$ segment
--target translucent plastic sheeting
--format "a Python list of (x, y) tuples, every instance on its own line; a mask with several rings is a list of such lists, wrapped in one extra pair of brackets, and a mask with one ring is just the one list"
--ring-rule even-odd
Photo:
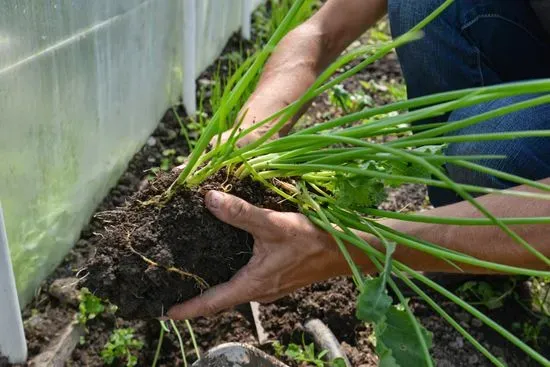
[[(0, 1), (0, 200), (3, 206), (16, 281), (21, 304), (26, 304), (39, 284), (68, 252), (95, 208), (126, 167), (127, 162), (149, 136), (167, 107), (181, 96), (184, 59), (183, 24), (186, 0), (57, 0)], [(197, 73), (215, 58), (231, 34), (239, 28), (242, 19), (240, 0), (199, 1), (201, 12), (197, 22)]]
[[(197, 38), (196, 42), (197, 46), (196, 63), (195, 78), (209, 65), (210, 65), (219, 54), (219, 50), (223, 49), (227, 41), (233, 32), (240, 27), (242, 14), (242, 0), (227, 0), (223, 1), (203, 0), (197, 0), (197, 14), (196, 23), (199, 27), (196, 34)], [(204, 45), (210, 45), (213, 47), (201, 47)]]

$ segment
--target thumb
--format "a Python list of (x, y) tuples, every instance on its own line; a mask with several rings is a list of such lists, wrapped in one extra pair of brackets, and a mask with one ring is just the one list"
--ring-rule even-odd
[(226, 283), (220, 284), (209, 289), (201, 295), (183, 303), (174, 306), (167, 312), (167, 316), (172, 319), (179, 320), (189, 319), (201, 316), (209, 316), (237, 305), (251, 301), (255, 297), (251, 293), (251, 287), (250, 282), (245, 274), (245, 267)]
[(226, 223), (246, 231), (254, 235), (260, 232), (266, 225), (266, 215), (268, 215), (269, 211), (257, 207), (237, 197), (217, 191), (210, 191), (206, 194), (205, 201), (207, 207), (217, 218)]

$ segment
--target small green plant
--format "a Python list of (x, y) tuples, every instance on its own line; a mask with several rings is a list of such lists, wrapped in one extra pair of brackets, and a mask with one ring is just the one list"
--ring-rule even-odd
[(366, 107), (369, 107), (373, 105), (373, 100), (371, 96), (360, 91), (353, 93), (348, 92), (342, 84), (338, 84), (331, 89), (329, 93), (329, 99), (332, 104), (337, 106), (341, 108), (346, 114), (353, 113), (361, 110)]
[(286, 356), (298, 362), (305, 362), (310, 363), (318, 367), (325, 367), (325, 362), (321, 359), (326, 355), (327, 351), (325, 350), (316, 355), (315, 348), (313, 343), (305, 344), (302, 346), (292, 343), (286, 348), (285, 354)]
[(368, 81), (358, 81), (366, 92), (373, 93), (380, 93), (390, 101), (395, 102), (405, 100), (407, 96), (406, 85), (392, 80), (388, 82), (382, 81), (377, 81), (372, 80)]
[(94, 295), (86, 288), (82, 288), (79, 295), (79, 311), (77, 317), (78, 322), (82, 325), (86, 325), (88, 321), (94, 319), (98, 315), (104, 312), (106, 308), (104, 302), (98, 297)]
[[(165, 335), (165, 333), (170, 333), (171, 331), (166, 322), (162, 320), (159, 321), (160, 329), (160, 333), (154, 358), (152, 363), (152, 367), (156, 367), (159, 359), (160, 353)], [(186, 354), (184, 349), (184, 345), (181, 334), (174, 320), (170, 320), (170, 325), (176, 336), (179, 344), (183, 362), (183, 366), (187, 367), (188, 365)], [(187, 328), (196, 354), (197, 360), (201, 359), (200, 358), (200, 354), (192, 326), (188, 320), (184, 320)]]
[(545, 329), (546, 331), (550, 330), (550, 319), (544, 317), (535, 322), (529, 322), (527, 321), (522, 323), (516, 322), (512, 324), (512, 328), (521, 335), (521, 339), (525, 342), (529, 343), (534, 346), (538, 350), (544, 350), (550, 346), (550, 339), (545, 335)]
[(151, 181), (155, 179), (157, 174), (162, 171), (166, 172), (170, 170), (177, 165), (184, 163), (185, 157), (180, 155), (176, 155), (176, 149), (165, 149), (162, 153), (163, 157), (160, 162), (160, 165), (156, 167), (152, 167), (149, 171), (150, 173), (147, 177), (148, 180)]
[(303, 340), (302, 345), (291, 343), (285, 348), (280, 342), (276, 341), (271, 345), (274, 348), (275, 356), (279, 358), (285, 356), (299, 363), (306, 363), (318, 367), (345, 367), (345, 363), (343, 359), (337, 358), (329, 362), (324, 361), (323, 359), (329, 351), (324, 350), (316, 354), (314, 343), (306, 344)]
[(457, 294), (466, 299), (471, 298), (476, 300), (470, 303), (482, 305), (490, 309), (496, 309), (502, 307), (505, 299), (513, 293), (516, 285), (516, 279), (511, 278), (503, 287), (497, 287), (487, 282), (481, 281), (469, 281), (465, 283), (457, 290)]
[(373, 28), (368, 31), (368, 44), (374, 45), (383, 43), (391, 41), (391, 38), (389, 30), (389, 23), (386, 17), (377, 23)]
[(135, 337), (133, 328), (124, 328), (122, 329), (115, 329), (111, 335), (109, 340), (105, 345), (101, 352), (101, 356), (106, 365), (111, 365), (116, 361), (120, 362), (125, 361), (125, 366), (130, 367), (137, 365), (138, 357), (134, 353), (142, 349), (144, 343)]
[(536, 311), (541, 313), (548, 318), (550, 318), (550, 277), (533, 277), (530, 279), (531, 287), (532, 308)]

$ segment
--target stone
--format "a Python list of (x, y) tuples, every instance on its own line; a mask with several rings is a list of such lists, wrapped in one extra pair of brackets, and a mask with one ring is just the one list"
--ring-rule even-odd
[(483, 322), (480, 320), (476, 318), (474, 318), (471, 323), (472, 326), (475, 327), (479, 328), (480, 327), (483, 325)]
[(477, 364), (479, 361), (479, 357), (476, 355), (471, 355), (468, 359), (468, 364), (471, 365)]
[(452, 348), (458, 350), (462, 349), (464, 346), (464, 339), (461, 337), (456, 337), (456, 339), (448, 345)]
[(76, 287), (79, 281), (76, 277), (69, 277), (67, 278), (62, 278), (54, 280), (50, 286), (48, 291), (50, 295), (58, 299), (61, 303), (71, 305), (77, 307), (79, 303), (78, 297), (80, 293)]

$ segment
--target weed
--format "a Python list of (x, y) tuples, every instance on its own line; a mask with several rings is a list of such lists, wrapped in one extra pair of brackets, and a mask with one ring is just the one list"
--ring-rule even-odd
[(83, 326), (87, 324), (89, 320), (91, 320), (95, 318), (102, 313), (106, 311), (113, 313), (116, 311), (116, 306), (108, 304), (109, 303), (105, 302), (98, 297), (94, 295), (86, 288), (81, 288), (79, 296), (79, 311), (77, 314), (77, 321)]
[(537, 277), (533, 277), (530, 281), (531, 286), (530, 290), (532, 301), (532, 306), (534, 310), (540, 312), (550, 319), (550, 278)]
[(457, 289), (457, 294), (463, 298), (473, 297), (476, 301), (471, 302), (471, 304), (477, 304), (482, 305), (490, 309), (496, 309), (502, 307), (505, 299), (512, 294), (516, 286), (517, 282), (513, 277), (502, 286), (496, 286), (484, 281), (469, 281), (465, 283)]
[(362, 110), (363, 108), (372, 106), (374, 102), (371, 96), (360, 91), (353, 93), (348, 92), (342, 84), (338, 84), (331, 89), (329, 93), (329, 99), (332, 104), (337, 106), (341, 108), (346, 114), (353, 113)]
[(122, 329), (115, 329), (111, 335), (109, 340), (105, 345), (101, 353), (102, 360), (108, 365), (112, 365), (116, 361), (126, 361), (126, 367), (137, 366), (138, 357), (133, 353), (142, 349), (144, 343), (135, 337), (133, 328), (124, 328)]
[[(516, 322), (512, 324), (512, 328), (521, 335), (521, 339), (525, 342), (532, 344), (536, 349), (540, 350), (544, 350), (550, 342), (544, 331), (548, 332), (550, 329), (550, 318), (542, 318), (535, 322), (527, 322), (519, 323), (521, 322)], [(544, 344), (545, 348), (542, 347)]]
[(368, 38), (367, 43), (373, 45), (374, 45), (391, 41), (391, 38), (389, 30), (389, 23), (386, 17), (378, 22), (375, 26), (368, 31)]
[(398, 82), (394, 80), (388, 81), (377, 81), (372, 80), (368, 81), (359, 81), (364, 90), (370, 93), (376, 93), (381, 94), (386, 99), (391, 102), (395, 102), (405, 100), (407, 96), (406, 85)]
[(275, 356), (279, 358), (285, 356), (299, 363), (306, 363), (318, 367), (345, 367), (345, 363), (343, 359), (337, 358), (329, 362), (324, 361), (323, 359), (329, 351), (324, 350), (316, 354), (314, 343), (306, 344), (303, 340), (302, 345), (291, 343), (286, 348), (279, 342), (277, 341), (272, 344), (275, 352)]

